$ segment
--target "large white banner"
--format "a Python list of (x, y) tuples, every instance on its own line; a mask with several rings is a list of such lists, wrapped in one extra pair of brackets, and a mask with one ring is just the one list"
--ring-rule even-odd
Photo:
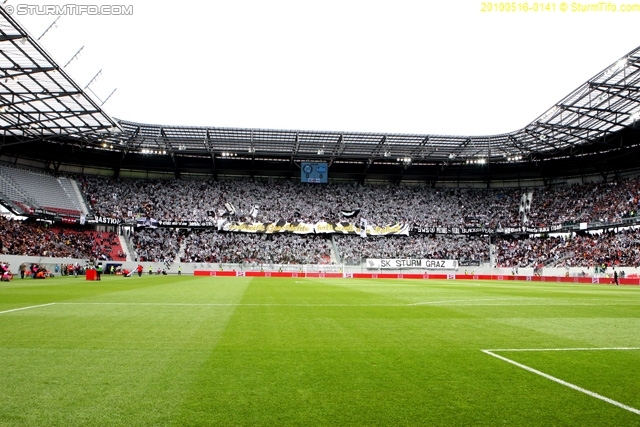
[[(217, 224), (218, 230), (234, 232), (257, 233), (265, 233), (269, 234), (282, 233), (307, 234), (315, 233), (318, 234), (340, 234), (363, 235), (363, 228), (353, 223), (344, 222), (336, 223), (319, 222), (315, 223), (291, 223), (284, 221), (272, 222), (268, 223), (258, 222), (249, 223), (243, 222), (237, 222), (220, 219)], [(371, 226), (367, 225), (364, 229), (366, 236), (409, 235), (409, 226), (406, 224), (397, 223), (392, 225), (382, 226)]]
[(427, 269), (450, 270), (458, 268), (458, 261), (456, 260), (417, 259), (367, 259), (366, 262), (367, 269)]

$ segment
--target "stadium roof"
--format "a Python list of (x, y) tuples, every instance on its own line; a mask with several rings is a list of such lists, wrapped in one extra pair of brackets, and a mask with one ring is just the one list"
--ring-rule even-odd
[[(168, 156), (177, 168), (176, 157), (210, 157), (215, 168), (215, 159), (240, 157), (253, 159), (353, 161), (369, 164), (376, 162), (395, 162), (401, 165), (491, 163), (529, 162), (544, 159), (574, 157), (587, 153), (604, 152), (620, 148), (618, 135), (625, 130), (634, 129), (640, 117), (640, 48), (635, 49), (596, 75), (523, 128), (510, 133), (484, 136), (452, 136), (421, 134), (372, 133), (153, 125), (113, 119), (89, 95), (86, 87), (81, 89), (24, 29), (0, 7), (0, 125), (2, 129), (0, 148), (44, 141), (49, 143), (98, 149), (102, 152), (115, 152), (121, 155)], [(462, 121), (467, 111), (456, 111)]]
[(64, 71), (42, 48), (39, 44), (22, 29), (4, 10), (0, 9), (0, 124), (3, 138), (2, 145), (9, 143), (25, 143), (35, 140), (49, 139), (64, 136), (74, 138), (80, 143), (95, 139), (97, 134), (117, 129), (117, 123), (104, 112)]
[[(524, 128), (510, 133), (485, 136), (453, 136), (418, 134), (400, 134), (311, 131), (169, 126), (134, 123), (123, 120), (119, 121), (124, 132), (111, 140), (130, 149), (167, 153), (182, 151), (189, 153), (246, 154), (273, 156), (289, 155), (301, 158), (311, 157), (361, 159), (371, 160), (389, 158), (410, 161), (450, 161), (454, 159), (465, 161), (504, 161), (532, 159), (539, 155), (546, 157), (574, 155), (586, 147), (597, 144), (603, 149), (607, 149), (607, 138), (640, 120), (640, 47), (594, 76)], [(464, 121), (464, 111), (459, 115)]]

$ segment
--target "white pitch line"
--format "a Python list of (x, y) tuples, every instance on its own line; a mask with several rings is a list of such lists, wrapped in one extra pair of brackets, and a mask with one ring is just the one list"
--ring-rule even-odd
[[(578, 307), (599, 306), (597, 307), (606, 306), (614, 307), (621, 306), (636, 306), (640, 305), (640, 302), (636, 303), (575, 303), (547, 302), (543, 303), (525, 302), (517, 302), (512, 304), (508, 303), (498, 303), (468, 304), (460, 304), (466, 306), (514, 306), (512, 307), (520, 306), (529, 306), (533, 307), (540, 306), (568, 307)], [(417, 304), (411, 304), (413, 305), (428, 304), (426, 303), (419, 303)]]
[(275, 306), (280, 307), (406, 307), (406, 304), (287, 304), (265, 303), (155, 303), (135, 302), (131, 303), (119, 302), (60, 302), (59, 305), (118, 305), (149, 306), (168, 306), (207, 307), (235, 307), (239, 306), (260, 307), (264, 306), (267, 307)]
[(167, 303), (133, 302), (129, 303), (123, 302), (61, 302), (55, 303), (61, 305), (120, 305), (149, 306), (172, 306), (201, 307), (233, 307), (240, 306), (253, 307), (268, 306), (277, 307), (409, 307), (424, 306), (442, 304), (447, 304), (463, 306), (474, 306), (478, 307), (485, 306), (547, 306), (551, 305), (558, 306), (572, 306), (613, 305), (617, 306), (628, 305), (640, 305), (640, 304), (577, 304), (573, 303), (561, 304), (515, 302), (518, 300), (514, 299), (515, 304), (499, 303), (491, 303), (491, 301), (497, 301), (505, 299), (485, 299), (483, 300), (451, 300), (433, 301), (405, 304), (319, 304), (301, 303), (297, 304), (275, 303)]
[(601, 351), (624, 350), (640, 350), (640, 347), (607, 347), (603, 348), (542, 348), (508, 349), (499, 349), (481, 350), (487, 352), (529, 352), (546, 351), (544, 352), (553, 351)]
[(18, 311), (22, 310), (26, 310), (35, 308), (48, 306), (56, 304), (57, 303), (46, 303), (48, 304), (43, 304), (39, 305), (24, 307), (13, 309), (2, 311), (0, 311), (0, 315), (1, 314)]
[[(631, 412), (640, 416), (640, 410), (629, 406), (578, 386), (555, 377), (505, 357), (494, 353), (490, 350), (481, 350), (482, 352), (518, 367), (570, 388), (585, 394)], [(588, 349), (592, 351), (596, 349)]]
[(514, 298), (497, 298), (492, 299), (480, 299), (458, 300), (438, 300), (421, 302), (408, 304), (406, 305), (412, 306), (423, 305), (436, 304), (449, 303), (472, 302), (496, 301), (513, 300), (517, 300)]
[[(140, 302), (133, 302), (129, 303), (123, 302), (62, 302), (56, 303), (62, 305), (120, 305), (149, 306), (164, 306), (219, 307), (234, 307), (238, 306), (257, 307), (263, 306), (268, 307), (272, 306), (279, 307), (404, 307), (425, 305), (458, 303), (482, 301), (496, 301), (496, 299), (490, 299), (486, 300), (459, 300), (437, 301), (424, 302), (407, 304), (329, 304), (293, 303), (289, 304), (285, 303), (162, 303)], [(515, 305), (519, 306), (524, 304), (460, 304), (466, 306), (488, 306), (505, 305), (510, 306)], [(549, 305), (540, 303), (534, 305)]]

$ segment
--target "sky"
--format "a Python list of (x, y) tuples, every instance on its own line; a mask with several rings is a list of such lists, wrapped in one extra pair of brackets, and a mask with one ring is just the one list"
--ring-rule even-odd
[[(89, 86), (100, 103), (116, 90), (102, 107), (114, 118), (149, 124), (300, 130), (477, 136), (511, 132), (523, 128), (586, 81), (640, 45), (637, 29), (640, 12), (622, 12), (627, 2), (534, 2), (493, 3), (471, 0), (446, 1), (254, 0), (199, 1), (129, 0), (103, 1), (6, 0), (4, 7), (13, 6), (13, 16), (63, 67), (81, 47), (81, 54), (64, 69), (83, 89), (101, 69), (99, 77)], [(88, 6), (123, 10), (123, 14), (93, 14)], [(49, 6), (65, 6), (67, 12), (50, 28), (57, 16)], [(84, 12), (68, 5), (85, 5)]]

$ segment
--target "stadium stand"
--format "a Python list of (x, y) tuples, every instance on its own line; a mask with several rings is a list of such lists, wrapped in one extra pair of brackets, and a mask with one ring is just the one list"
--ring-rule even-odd
[[(83, 178), (86, 193), (113, 195), (92, 201), (97, 214), (131, 216), (136, 213), (160, 219), (211, 219), (211, 211), (216, 218), (227, 213), (223, 208), (229, 202), (237, 208), (236, 214), (240, 219), (285, 220), (342, 220), (340, 212), (345, 206), (359, 208), (361, 217), (380, 224), (396, 221), (410, 221), (414, 230), (424, 226), (470, 226), (480, 224), (491, 227), (522, 226), (519, 208), (522, 195), (537, 202), (528, 208), (530, 222), (540, 226), (551, 224), (593, 221), (616, 221), (636, 216), (639, 191), (637, 179), (625, 180), (607, 184), (598, 183), (550, 188), (521, 189), (460, 189), (390, 186), (333, 185), (321, 187), (307, 186), (288, 181), (261, 182), (246, 180), (222, 182), (206, 181), (170, 181), (112, 180), (96, 177)], [(255, 250), (266, 241), (265, 236), (237, 235), (212, 231), (192, 233), (185, 238), (174, 231), (140, 230), (133, 236), (139, 260), (175, 260), (182, 245), (183, 251), (179, 258), (185, 262), (290, 262), (297, 257), (288, 254), (273, 260), (274, 250)], [(470, 236), (432, 236), (413, 233), (410, 238), (398, 237), (363, 239), (352, 236), (335, 236), (338, 261), (355, 264), (367, 257), (400, 257), (453, 258), (462, 260), (489, 261), (489, 239)], [(550, 264), (557, 265), (578, 265), (580, 261), (575, 254), (557, 258), (540, 251), (536, 256), (525, 257), (514, 254), (516, 261), (506, 262), (502, 251), (496, 264), (502, 266)], [(516, 251), (526, 251), (529, 246), (525, 241), (503, 238), (500, 242), (509, 242), (517, 247)], [(320, 241), (318, 246), (298, 250), (327, 255), (325, 243)], [(256, 206), (258, 213), (252, 218), (250, 213)], [(607, 261), (601, 257), (588, 263)], [(587, 246), (592, 238), (584, 237)], [(314, 263), (324, 262), (315, 258)]]
[(40, 209), (66, 216), (78, 217), (82, 214), (89, 213), (78, 191), (74, 190), (72, 181), (67, 178), (57, 178), (47, 174), (3, 165), (0, 168), (0, 190), (5, 198), (21, 209), (23, 213), (32, 213), (36, 209)]
[(461, 261), (476, 261), (485, 262), (489, 261), (489, 239), (485, 236), (423, 235), (378, 237), (379, 238), (362, 238), (358, 236), (349, 236), (337, 235), (334, 240), (342, 261), (346, 264), (357, 265), (367, 258), (406, 258), (429, 259), (455, 259)]
[(142, 229), (132, 234), (131, 239), (135, 252), (134, 256), (136, 261), (143, 262), (147, 261), (160, 262), (174, 262), (177, 256), (181, 244), (182, 236), (177, 230), (166, 228), (164, 229)]
[(6, 203), (15, 210), (20, 213), (32, 213), (37, 205), (37, 202), (29, 195), (23, 191), (15, 181), (10, 173), (7, 173), (4, 167), (0, 167), (0, 193), (2, 196), (5, 203)]
[[(133, 260), (143, 262), (184, 262), (276, 264), (304, 263), (311, 264), (343, 263), (347, 265), (357, 265), (367, 258), (412, 258), (451, 259), (486, 263), (492, 260), (494, 266), (502, 268), (548, 266), (558, 267), (616, 265), (638, 266), (640, 257), (635, 255), (638, 238), (636, 230), (615, 231), (612, 227), (631, 226), (636, 218), (640, 197), (640, 186), (637, 178), (602, 183), (510, 189), (436, 188), (422, 186), (337, 184), (311, 186), (285, 180), (230, 180), (226, 181), (113, 179), (93, 176), (77, 177), (85, 194), (78, 197), (89, 200), (96, 215), (132, 221), (139, 216), (165, 220), (206, 220), (213, 224), (218, 220), (230, 218), (229, 205), (234, 207), (233, 219), (239, 221), (346, 221), (344, 211), (358, 211), (352, 222), (365, 218), (369, 223), (382, 225), (397, 222), (410, 223), (410, 236), (367, 237), (336, 234), (332, 236), (283, 234), (273, 235), (225, 232), (215, 229), (138, 228), (130, 236)], [(423, 231), (431, 227), (470, 227), (480, 225), (498, 231), (507, 227), (522, 227), (525, 223), (541, 226), (556, 224), (575, 224), (577, 233), (549, 238), (524, 233), (484, 235), (439, 234)], [(125, 258), (118, 237), (112, 233), (69, 231), (70, 235), (95, 239), (95, 245), (83, 247), (82, 255), (116, 260)], [(27, 186), (10, 185), (15, 175), (0, 174), (3, 195), (18, 194), (25, 203), (34, 203), (25, 196)], [(595, 235), (579, 232), (579, 223), (594, 223), (609, 231)], [(35, 244), (34, 250), (39, 254), (57, 251), (67, 254), (72, 252), (61, 250), (59, 241), (58, 246), (45, 249)], [(77, 193), (67, 182), (63, 191), (65, 195)], [(23, 253), (11, 246), (5, 244), (2, 250)], [(526, 215), (522, 215), (523, 202), (526, 206)], [(30, 227), (26, 234), (35, 233)]]
[(629, 229), (616, 232), (610, 231), (595, 235), (581, 234), (568, 237), (528, 238), (523, 239), (503, 238), (497, 239), (495, 243), (497, 250), (496, 267), (533, 267), (537, 266), (558, 267), (582, 267), (594, 268), (598, 266), (614, 267), (619, 266), (640, 267), (640, 231), (636, 229)]
[(0, 248), (3, 254), (63, 258), (71, 258), (105, 260), (124, 260), (121, 247), (116, 234), (111, 232), (101, 232), (90, 230), (77, 230), (67, 227), (50, 226), (45, 222), (15, 221), (0, 217)]
[[(309, 186), (297, 182), (282, 180), (263, 181), (245, 180), (226, 181), (152, 180), (147, 181), (126, 179), (114, 180), (101, 177), (85, 177), (82, 185), (96, 215), (107, 217), (131, 218), (137, 214), (161, 220), (205, 220), (224, 215), (227, 202), (236, 208), (235, 217), (245, 220), (278, 221), (345, 221), (342, 211), (358, 209), (360, 218), (366, 218), (370, 224), (383, 225), (400, 222), (417, 227), (442, 226), (459, 226), (483, 224), (490, 227), (520, 225), (518, 213), (520, 192), (516, 189), (507, 190), (415, 187), (391, 185), (330, 184), (326, 186)], [(90, 195), (107, 195), (99, 198)]]
[(182, 262), (234, 263), (275, 264), (329, 264), (331, 257), (331, 242), (327, 237), (314, 235), (302, 236), (291, 234), (276, 234), (272, 235), (264, 234), (222, 233), (211, 230), (192, 232), (186, 239), (186, 250), (181, 259)]
[(640, 197), (640, 187), (636, 178), (608, 183), (589, 183), (581, 185), (516, 189), (434, 188), (422, 186), (335, 184), (323, 186), (311, 186), (284, 180), (261, 181), (247, 180), (226, 181), (109, 179), (100, 177), (87, 177), (82, 180), (85, 193), (97, 215), (124, 219), (131, 218), (137, 214), (161, 220), (209, 220), (228, 214), (224, 206), (228, 203), (235, 207), (235, 217), (242, 220), (283, 221), (344, 221), (343, 210), (359, 209), (359, 218), (365, 218), (369, 224), (384, 225), (397, 222), (407, 223), (412, 227), (468, 227), (480, 225), (491, 229), (524, 226), (520, 210), (522, 194), (528, 195), (528, 200), (535, 200), (528, 209), (528, 223), (538, 226), (545, 226), (568, 223), (595, 222), (611, 223), (636, 216)]

